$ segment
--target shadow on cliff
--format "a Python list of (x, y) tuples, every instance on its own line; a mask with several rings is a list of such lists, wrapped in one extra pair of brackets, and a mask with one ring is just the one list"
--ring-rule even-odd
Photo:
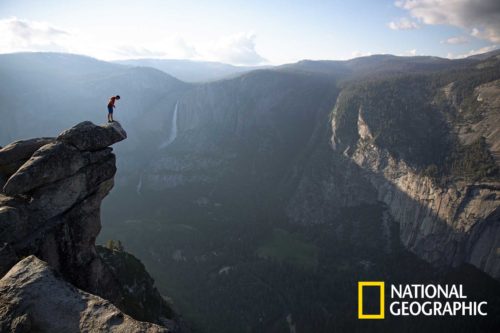
[[(384, 321), (359, 321), (354, 316), (358, 308), (354, 301), (345, 303), (353, 315), (344, 328), (357, 332), (381, 332), (396, 328), (405, 331), (420, 331), (424, 327), (431, 331), (440, 331), (444, 328), (458, 332), (489, 331), (500, 325), (500, 283), (480, 270), (486, 267), (486, 257), (478, 268), (467, 263), (473, 250), (478, 247), (487, 253), (499, 246), (495, 239), (500, 223), (498, 208), (485, 219), (479, 222), (467, 233), (458, 231), (449, 225), (427, 206), (414, 199), (380, 174), (363, 168), (341, 152), (334, 151), (328, 143), (331, 136), (330, 128), (326, 126), (318, 129), (315, 140), (316, 149), (310, 149), (283, 181), (281, 193), (288, 193), (281, 199), (281, 204), (295, 223), (307, 225), (318, 223), (324, 226), (323, 234), (336, 225), (353, 224), (353, 228), (366, 228), (367, 232), (360, 231), (362, 243), (372, 238), (384, 239), (391, 243), (387, 252), (383, 240), (375, 250), (381, 253), (378, 263), (386, 268), (381, 271), (360, 270), (352, 275), (352, 285), (347, 287), (345, 299), (357, 299), (356, 282), (366, 280), (382, 280), (388, 283), (432, 283), (463, 284), (465, 292), (471, 300), (488, 301), (488, 317), (410, 318), (388, 318)], [(364, 225), (358, 223), (360, 211), (366, 209), (367, 205), (378, 205), (387, 213), (388, 221), (379, 222), (380, 216), (374, 213), (371, 218), (379, 230), (374, 230), (366, 220)], [(385, 202), (396, 201), (402, 216), (392, 216), (390, 207)], [(348, 258), (358, 251), (351, 247), (343, 247), (338, 255)], [(433, 229), (424, 229), (423, 220), (428, 219)], [(405, 226), (400, 223), (405, 220), (412, 221)], [(332, 251), (337, 244), (332, 237)], [(331, 182), (332, 186), (325, 186), (325, 180)], [(345, 214), (346, 209), (357, 213)], [(404, 233), (407, 241), (400, 241)]]

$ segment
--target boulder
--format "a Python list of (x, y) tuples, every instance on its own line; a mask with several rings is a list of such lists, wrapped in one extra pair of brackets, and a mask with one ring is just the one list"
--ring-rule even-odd
[(30, 191), (45, 184), (53, 183), (59, 180), (74, 174), (79, 170), (86, 165), (86, 160), (78, 150), (72, 146), (61, 142), (56, 142), (44, 146), (35, 152), (31, 158), (25, 163), (9, 178), (4, 186), (4, 193), (11, 195), (22, 194)]
[(33, 153), (41, 147), (49, 143), (54, 142), (55, 138), (37, 138), (26, 140), (22, 140), (14, 142), (0, 149), (0, 165), (4, 165), (23, 160), (29, 159)]
[(106, 160), (83, 167), (75, 174), (55, 182), (34, 189), (31, 195), (30, 209), (38, 212), (45, 219), (50, 219), (65, 212), (77, 203), (90, 195), (100, 188), (100, 184), (112, 178), (116, 172), (115, 159), (114, 155), (110, 154)]
[(108, 301), (78, 289), (67, 282), (60, 276), (46, 263), (31, 255), (17, 263), (0, 281), (0, 332), (31, 332), (34, 328), (37, 332), (58, 333), (86, 332), (155, 333), (169, 333), (167, 329), (154, 324), (137, 321), (122, 312)]
[(55, 138), (35, 138), (35, 139), (16, 141), (0, 149), (0, 188), (2, 188), (5, 182), (12, 174), (16, 172), (19, 167), (24, 164), (24, 162), (30, 158), (34, 152), (44, 145), (54, 142)]
[[(29, 192), (39, 187), (65, 179), (76, 174), (83, 168), (89, 165), (101, 164), (104, 161), (114, 158), (111, 148), (107, 148), (94, 152), (81, 152), (71, 145), (61, 142), (57, 142), (44, 146), (35, 152), (31, 158), (25, 163), (9, 178), (4, 186), (4, 193), (11, 195), (21, 194)], [(113, 159), (113, 169), (115, 171)], [(106, 173), (107, 169), (102, 172)], [(110, 176), (114, 176), (114, 172)]]
[(125, 131), (118, 122), (114, 122), (101, 126), (96, 125), (89, 121), (85, 121), (76, 125), (76, 126), (61, 133), (57, 138), (58, 141), (64, 142), (72, 145), (82, 151), (93, 151), (101, 149), (123, 140), (127, 138), (127, 135)]

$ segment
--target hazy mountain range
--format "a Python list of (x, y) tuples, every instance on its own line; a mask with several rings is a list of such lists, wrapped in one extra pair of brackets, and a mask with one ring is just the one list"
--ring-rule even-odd
[[(306, 61), (265, 69), (240, 68), (204, 63), (150, 60), (126, 65), (104, 62), (82, 56), (59, 54), (0, 54), (0, 118), (0, 146), (19, 138), (53, 135), (81, 120), (105, 121), (107, 97), (120, 93), (115, 115), (128, 133), (128, 139), (115, 147), (118, 169), (115, 188), (104, 204), (101, 240), (118, 239), (144, 262), (162, 293), (173, 297), (175, 307), (200, 332), (290, 332), (294, 326), (299, 332), (360, 331), (367, 327), (356, 319), (357, 280), (372, 280), (462, 283), (474, 295), (489, 302), (488, 318), (458, 318), (453, 323), (439, 318), (420, 318), (410, 321), (395, 319), (382, 322), (373, 331), (441, 331), (448, 328), (458, 332), (487, 331), (500, 324), (500, 256), (500, 161), (500, 59), (497, 52), (460, 60), (425, 57), (372, 56), (343, 61)], [(190, 81), (213, 81), (202, 83), (188, 83), (173, 76)]]
[(148, 67), (155, 68), (186, 82), (203, 82), (214, 81), (230, 77), (257, 69), (267, 68), (272, 66), (237, 66), (216, 62), (197, 61), (178, 59), (133, 59), (129, 60), (114, 61), (116, 63), (126, 65), (142, 67)]

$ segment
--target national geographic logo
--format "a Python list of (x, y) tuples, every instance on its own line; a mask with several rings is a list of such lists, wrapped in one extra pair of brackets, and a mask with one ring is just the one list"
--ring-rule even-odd
[(425, 284), (399, 284), (395, 285), (391, 284), (389, 289), (390, 293), (386, 295), (385, 281), (358, 281), (358, 319), (385, 319), (386, 310), (386, 298), (388, 301), (388, 313), (393, 316), (487, 316), (486, 306), (487, 302), (469, 301), (463, 290), (463, 286), (458, 284), (445, 285)]
[[(378, 281), (367, 281), (361, 282), (361, 280), (358, 284), (358, 319), (385, 319), (385, 283)], [(376, 314), (366, 314), (363, 308), (363, 297), (364, 293), (363, 292), (365, 287), (375, 288), (379, 288), (379, 312)]]

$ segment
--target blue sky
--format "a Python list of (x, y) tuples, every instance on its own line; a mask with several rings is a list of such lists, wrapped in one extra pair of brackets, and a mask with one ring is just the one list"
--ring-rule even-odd
[(106, 60), (149, 57), (156, 58), (178, 58), (219, 61), (235, 64), (280, 64), (306, 59), (346, 59), (369, 54), (388, 53), (400, 55), (430, 55), (453, 58), (496, 49), (500, 42), (500, 1), (490, 0), (412, 0), (390, 1), (380, 0), (322, 1), (276, 0), (190, 1), (157, 0), (127, 1), (103, 0), (69, 1), (1, 0), (0, 5), (0, 53), (23, 51), (54, 51), (84, 54)]

